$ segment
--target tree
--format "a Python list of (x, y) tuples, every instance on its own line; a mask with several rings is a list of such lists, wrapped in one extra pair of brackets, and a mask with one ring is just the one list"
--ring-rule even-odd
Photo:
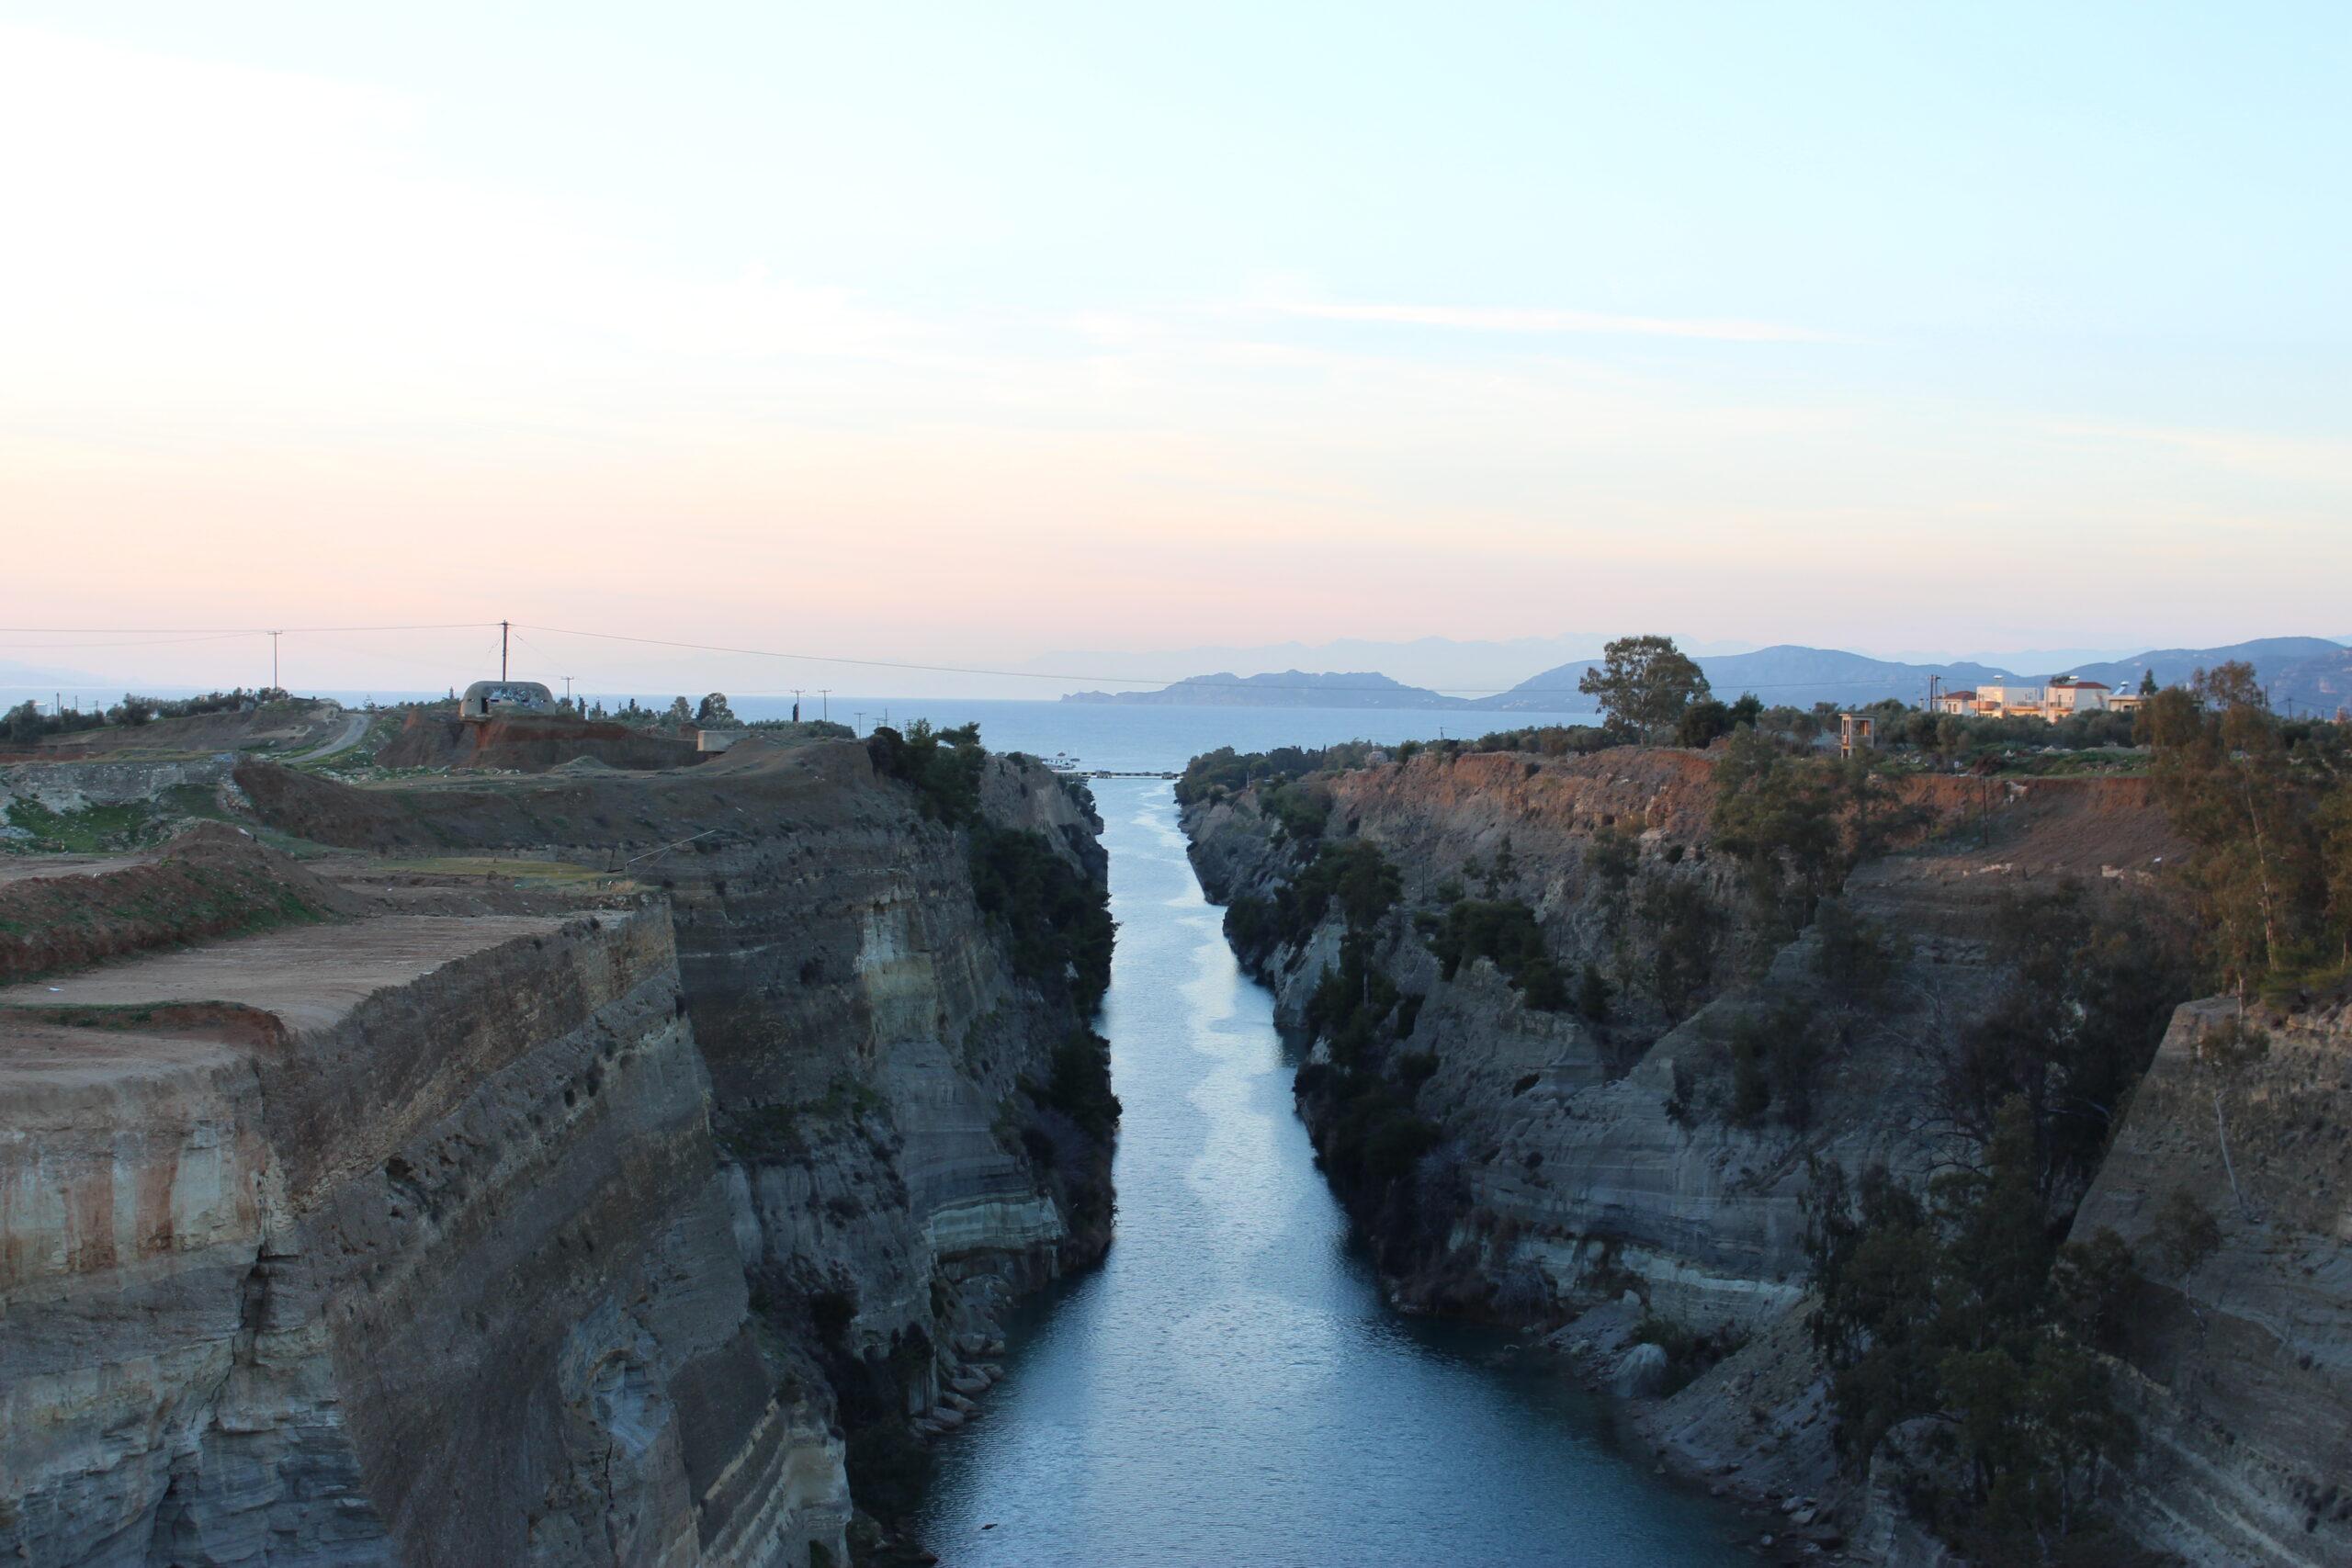
[(665, 716), (667, 721), (673, 724), (682, 725), (693, 722), (694, 711), (682, 694), (674, 698)]
[(1716, 798), (1711, 816), (1718, 847), (1740, 863), (1760, 924), (1792, 934), (1811, 920), (1815, 901), (1844, 878), (1838, 797), (1830, 770), (1820, 761), (1791, 756), (1752, 728), (1737, 729), (1714, 774)]
[(1922, 1202), (1877, 1168), (1852, 1191), (1836, 1168), (1814, 1166), (1805, 1244), (1820, 1303), (1813, 1321), (1814, 1338), (1831, 1370), (1837, 1442), (1857, 1472), (1885, 1446), (1900, 1467), (1928, 1461), (1906, 1478), (1905, 1490), (1939, 1534), (1987, 1567), (2114, 1561), (2102, 1551), (2105, 1524), (2089, 1506), (2098, 1472), (2135, 1441), (2101, 1362), (2088, 1346), (2127, 1306), (2136, 1270), (2129, 1250), (2110, 1231), (2063, 1247), (2052, 1245), (2053, 1216), (2039, 1187), (2033, 1117), (2021, 1099), (2003, 1105), (1979, 1165), (1937, 1176)]
[(1719, 701), (1710, 699), (1690, 704), (1680, 716), (1676, 733), (1676, 745), (1690, 749), (1703, 750), (1716, 739), (1728, 733), (1734, 727), (1731, 708)]
[(1578, 692), (1596, 697), (1612, 723), (1637, 731), (1645, 744), (1655, 743), (1660, 735), (1672, 732), (1687, 708), (1710, 695), (1710, 687), (1699, 665), (1680, 652), (1669, 637), (1640, 636), (1612, 640), (1605, 646), (1602, 668), (1588, 670), (1578, 682)]
[(2328, 812), (2320, 795), (2344, 788), (2340, 780), (2315, 778), (2300, 764), (2249, 664), (2233, 662), (2198, 672), (2190, 686), (2164, 689), (2143, 708), (2134, 734), (2154, 751), (2151, 773), (2174, 829), (2198, 848), (2186, 877), (2198, 897), (2221, 978), (2242, 997), (2317, 961), (2328, 944), (2329, 896)]
[(2176, 1006), (2194, 992), (2188, 941), (2157, 908), (2100, 897), (2079, 883), (2068, 882), (2052, 890), (2012, 895), (1998, 905), (1991, 956), (2010, 973), (2010, 983), (1991, 1010), (1959, 1032), (1946, 1055), (1936, 1093), (1940, 1118), (1954, 1130), (1981, 1144), (1992, 1140), (2005, 1105), (2023, 1104), (2033, 1133), (2041, 1190), (2048, 1195), (2079, 1192), (2096, 1169), (2115, 1119), (2154, 1054)]
[(695, 713), (694, 722), (700, 727), (721, 727), (733, 726), (739, 722), (724, 693), (713, 692), (703, 698)]

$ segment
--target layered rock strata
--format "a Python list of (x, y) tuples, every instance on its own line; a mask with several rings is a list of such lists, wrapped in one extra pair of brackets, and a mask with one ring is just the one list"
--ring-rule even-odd
[[(1193, 803), (1184, 813), (1193, 862), (1213, 900), (1272, 905), (1321, 844), (1373, 844), (1399, 876), (1396, 904), (1356, 941), (1412, 1013), (1384, 1069), (1435, 1138), (1406, 1182), (1343, 1188), (1401, 1303), (1546, 1326), (1566, 1323), (1602, 1379), (1628, 1371), (1637, 1325), (1662, 1322), (1745, 1346), (1673, 1397), (1642, 1406), (1645, 1439), (1685, 1472), (1759, 1498), (1823, 1497), (1839, 1487), (1825, 1387), (1803, 1327), (1810, 1162), (1835, 1162), (1854, 1174), (1879, 1164), (1915, 1184), (1962, 1150), (1938, 1089), (1946, 1050), (2007, 983), (1994, 940), (2004, 895), (2077, 884), (2155, 899), (2163, 863), (2180, 854), (2143, 781), (1918, 779), (1903, 786), (1900, 835), (1847, 876), (1841, 908), (1879, 942), (1885, 970), (1864, 989), (1838, 982), (1817, 927), (1784, 943), (1758, 930), (1740, 866), (1714, 842), (1713, 757), (1690, 751), (1623, 749), (1582, 758), (1433, 753), (1317, 779), (1328, 810), (1319, 841), (1295, 839), (1260, 789)], [(1526, 903), (1560, 972), (1605, 984), (1605, 1007), (1539, 1009), (1486, 956), (1445, 976), (1429, 937), (1437, 911), (1468, 894)], [(1731, 1043), (1746, 1025), (1793, 1013), (1822, 1045), (1801, 1104), (1735, 1115)], [(1301, 940), (1250, 953), (1286, 1026), (1314, 1035), (1318, 990), (1346, 962), (1348, 929), (1337, 898)], [(1301, 1109), (1328, 1156), (1361, 1111), (1330, 1098), (1319, 1044), (1302, 1075)]]
[(269, 933), (2, 992), (0, 1280), (9, 1370), (0, 1419), (12, 1506), (0, 1543), (37, 1563), (764, 1563), (805, 1559), (810, 1540), (838, 1545), (847, 1511), (820, 1413), (763, 1368), (708, 1132), (707, 1079), (681, 1011), (667, 912), (657, 908), (577, 917), (386, 918)]
[[(1068, 973), (1016, 959), (1014, 933), (980, 908), (964, 832), (939, 825), (857, 745), (746, 743), (688, 772), (558, 771), (366, 790), (265, 764), (239, 768), (255, 826), (354, 852), (309, 862), (345, 904), (321, 922), (120, 962), (0, 995), (14, 1007), (0, 1132), (7, 1159), (0, 1456), (17, 1507), (0, 1519), (0, 1542), (40, 1562), (801, 1563), (844, 1561), (853, 1474), (882, 1492), (908, 1475), (907, 1444), (964, 1420), (1010, 1301), (1108, 1244), (1108, 1133), (1069, 1108), (1063, 1058), (1085, 1048), (1086, 995)], [(1086, 802), (1042, 770), (991, 759), (980, 782), (983, 819), (1095, 886), (1103, 870)], [(553, 880), (496, 876), (517, 859), (580, 867), (571, 910)], [(150, 875), (169, 859), (77, 870)]]
[[(2077, 1237), (2111, 1227), (2146, 1261), (2150, 1275), (2130, 1317), (2125, 1391), (2143, 1440), (2125, 1468), (2126, 1506), (2141, 1535), (2194, 1562), (2284, 1568), (2352, 1562), (2352, 1017), (2341, 1002), (2268, 1021), (2258, 1053), (2219, 1048), (2241, 1019), (2236, 1003), (2214, 1000), (2181, 1009), (2075, 1222)], [(2180, 1250), (2167, 1233), (2167, 1209), (2207, 1213), (2217, 1224), (2209, 1247)]]

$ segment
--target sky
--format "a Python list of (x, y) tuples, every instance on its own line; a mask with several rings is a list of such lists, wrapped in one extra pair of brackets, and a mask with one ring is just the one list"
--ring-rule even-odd
[[(748, 5), (0, 4), (0, 538), (11, 581), (0, 660), (201, 684), (257, 678), (268, 640), (164, 641), (163, 630), (461, 626), (454, 630), (288, 633), (294, 683), (433, 687), (481, 670), (492, 621), (848, 658), (995, 668), (1060, 649), (1641, 632), (1877, 649), (2205, 646), (2267, 635), (2352, 632), (2352, 290), (2346, 289), (2352, 10), (2324, 5)], [(611, 684), (653, 664), (674, 681), (920, 690), (892, 672), (541, 635), (532, 657)]]

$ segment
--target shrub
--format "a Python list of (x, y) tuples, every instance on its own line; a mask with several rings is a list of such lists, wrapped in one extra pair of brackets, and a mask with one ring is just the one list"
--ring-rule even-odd
[(1329, 799), (1313, 791), (1290, 784), (1275, 784), (1260, 789), (1259, 799), (1262, 810), (1276, 822), (1287, 838), (1302, 844), (1320, 839), (1329, 815)]
[(1089, 1029), (1072, 1032), (1051, 1054), (1049, 1081), (1039, 1098), (1040, 1102), (1061, 1113), (1099, 1145), (1109, 1143), (1124, 1110), (1112, 1087), (1109, 1042)]
[(1899, 1426), (1931, 1417), (1945, 1462), (1907, 1475), (1909, 1495), (1945, 1538), (1984, 1563), (2109, 1561), (2082, 1553), (2105, 1529), (2093, 1506), (2099, 1470), (2132, 1448), (2135, 1434), (2117, 1406), (2103, 1363), (2077, 1339), (2074, 1326), (2099, 1314), (2092, 1301), (2120, 1290), (2128, 1256), (2110, 1236), (2063, 1252), (2052, 1243), (2053, 1218), (2039, 1188), (2032, 1119), (2021, 1100), (2005, 1104), (1982, 1168), (1936, 1178), (1924, 1202), (1876, 1168), (1863, 1178), (1857, 1201), (1838, 1168), (1815, 1165), (1805, 1242), (1820, 1302), (1811, 1328), (1831, 1371), (1837, 1441), (1859, 1474)]
[(2177, 1186), (2162, 1201), (2154, 1218), (2151, 1237), (2156, 1259), (2167, 1275), (2177, 1278), (2188, 1274), (2219, 1249), (2222, 1239), (2216, 1213), (2186, 1187)]
[(1513, 986), (1521, 990), (1527, 1006), (1547, 1011), (1564, 1010), (1569, 999), (1566, 978), (1550, 954), (1541, 925), (1531, 908), (1520, 898), (1497, 901), (1464, 898), (1452, 903), (1429, 946), (1439, 960), (1442, 977), (1452, 980), (1463, 964), (1489, 957)]
[(1245, 895), (1228, 907), (1224, 926), (1238, 953), (1247, 961), (1255, 963), (1278, 947), (1304, 942), (1337, 899), (1343, 919), (1351, 930), (1365, 931), (1375, 925), (1401, 896), (1401, 875), (1376, 846), (1363, 840), (1318, 846), (1314, 860), (1291, 881), (1279, 886), (1271, 901)]
[(1107, 989), (1115, 927), (1108, 909), (1108, 888), (1070, 865), (1040, 832), (1001, 829), (976, 818), (968, 829), (968, 856), (976, 900), (982, 911), (1001, 920), (1010, 935), (1010, 960), (1016, 974), (1049, 986), (1067, 984), (1081, 1011), (1091, 1012)]
[(978, 814), (980, 780), (987, 758), (977, 723), (938, 730), (918, 718), (904, 732), (879, 726), (867, 738), (867, 750), (876, 773), (912, 785), (923, 816), (953, 827), (971, 820)]
[(1229, 745), (1193, 758), (1174, 787), (1179, 805), (1189, 805), (1218, 793), (1236, 794), (1256, 783), (1268, 780), (1277, 784), (1323, 769), (1330, 753), (1327, 750), (1281, 747), (1266, 752), (1238, 753)]

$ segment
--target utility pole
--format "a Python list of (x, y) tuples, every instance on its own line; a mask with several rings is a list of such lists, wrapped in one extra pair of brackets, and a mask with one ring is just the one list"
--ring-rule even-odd
[(820, 716), (829, 722), (829, 696), (830, 689), (820, 689)]
[(800, 721), (801, 700), (804, 689), (798, 688), (792, 688), (794, 701), (792, 714), (792, 721), (797, 724)]
[(862, 732), (863, 723), (863, 710), (854, 710), (854, 716), (855, 721), (853, 728), (854, 735)]
[(279, 630), (272, 630), (269, 634), (272, 638), (272, 675), (271, 687), (275, 689), (280, 687), (279, 640), (283, 632)]
[(565, 674), (562, 678), (566, 686), (566, 690), (564, 701), (568, 709), (571, 704), (571, 687), (574, 677)]
[(503, 619), (500, 624), (502, 632), (501, 657), (501, 682), (505, 682), (508, 678), (508, 640), (510, 623)]

